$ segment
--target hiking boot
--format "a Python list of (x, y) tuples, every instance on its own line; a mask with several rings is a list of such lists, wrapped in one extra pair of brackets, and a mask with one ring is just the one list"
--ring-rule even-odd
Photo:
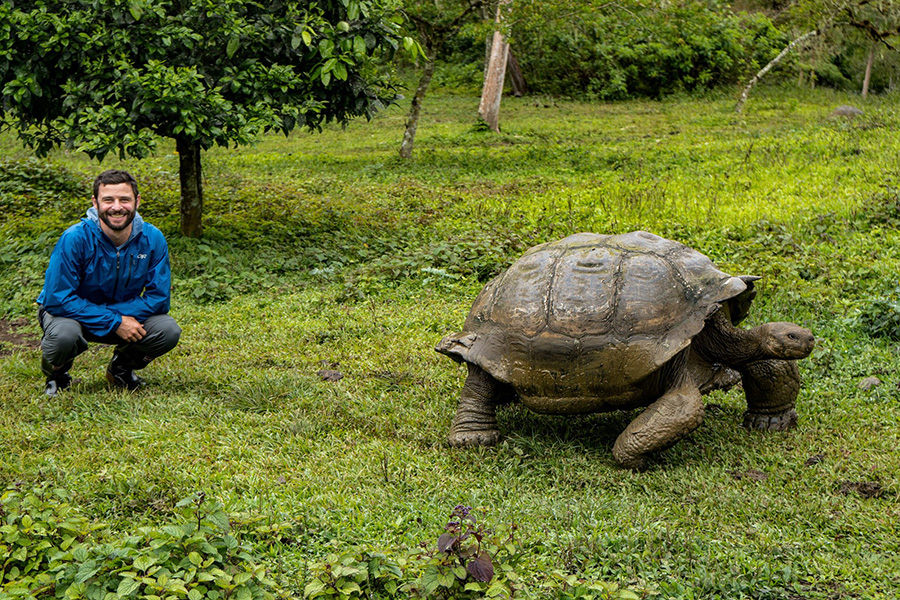
[(116, 352), (113, 357), (107, 368), (106, 374), (106, 378), (110, 385), (115, 388), (126, 389), (130, 391), (134, 391), (139, 389), (145, 385), (144, 380), (134, 374), (133, 369), (126, 366), (120, 355)]
[(68, 372), (60, 371), (47, 378), (44, 391), (45, 395), (52, 398), (57, 396), (60, 392), (69, 388), (73, 381)]

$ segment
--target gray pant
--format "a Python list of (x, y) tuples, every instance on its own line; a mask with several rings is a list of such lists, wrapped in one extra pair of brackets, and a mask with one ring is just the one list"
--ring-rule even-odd
[(140, 340), (132, 343), (126, 342), (113, 332), (105, 336), (97, 336), (85, 330), (77, 320), (61, 317), (55, 317), (41, 308), (39, 312), (39, 322), (44, 333), (41, 343), (43, 356), (42, 370), (49, 378), (54, 372), (70, 370), (75, 358), (87, 350), (89, 342), (117, 345), (116, 351), (123, 366), (134, 370), (141, 369), (154, 359), (173, 349), (178, 342), (182, 330), (172, 317), (167, 314), (150, 316), (142, 324), (147, 334)]

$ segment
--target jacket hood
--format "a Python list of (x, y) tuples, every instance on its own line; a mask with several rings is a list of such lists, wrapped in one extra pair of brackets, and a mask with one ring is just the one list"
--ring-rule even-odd
[[(136, 212), (133, 220), (131, 233), (126, 244), (136, 237), (142, 231), (144, 222), (140, 214)], [(100, 221), (98, 213), (95, 207), (91, 206), (87, 211), (84, 221), (92, 223), (95, 225), (98, 233), (102, 233), (102, 229), (100, 227)]]

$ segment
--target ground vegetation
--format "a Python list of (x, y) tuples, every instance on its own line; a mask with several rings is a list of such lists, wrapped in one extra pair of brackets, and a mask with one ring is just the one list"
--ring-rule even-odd
[[(61, 510), (75, 532), (41, 529), (51, 546), (82, 544), (95, 565), (82, 571), (58, 562), (60, 582), (91, 584), (102, 563), (115, 565), (105, 582), (126, 597), (134, 585), (166, 585), (135, 579), (122, 561), (155, 560), (190, 593), (205, 565), (243, 581), (214, 578), (215, 586), (256, 586), (240, 594), (327, 597), (328, 585), (339, 584), (347, 597), (408, 597), (417, 591), (522, 598), (892, 598), (900, 591), (897, 494), (900, 489), (897, 273), (900, 268), (900, 176), (896, 162), (900, 115), (891, 96), (869, 96), (857, 118), (829, 117), (834, 107), (859, 98), (829, 90), (759, 86), (740, 117), (729, 92), (614, 103), (582, 102), (546, 97), (506, 98), (500, 135), (472, 127), (476, 94), (435, 94), (421, 118), (414, 161), (395, 154), (407, 107), (386, 111), (369, 123), (326, 127), (326, 135), (266, 136), (258, 146), (210, 149), (204, 174), (209, 210), (203, 240), (179, 235), (178, 157), (165, 144), (143, 161), (109, 158), (109, 165), (133, 170), (142, 184), (142, 215), (169, 235), (174, 275), (173, 313), (185, 330), (180, 346), (144, 371), (150, 386), (139, 394), (107, 391), (102, 379), (109, 351), (98, 347), (78, 359), (75, 388), (50, 402), (42, 395), (34, 304), (49, 253), (60, 232), (83, 214), (96, 164), (80, 154), (55, 151), (45, 161), (32, 158), (9, 134), (0, 138), (0, 475), (6, 493), (0, 552), (25, 552), (23, 505), (48, 516)], [(635, 415), (629, 412), (566, 418), (534, 414), (514, 405), (498, 412), (505, 438), (497, 448), (453, 450), (445, 443), (465, 371), (432, 349), (443, 336), (459, 329), (479, 288), (529, 246), (579, 231), (621, 232), (641, 228), (692, 245), (729, 273), (763, 275), (747, 326), (782, 319), (809, 327), (819, 339), (814, 355), (802, 362), (798, 428), (776, 436), (740, 429), (744, 398), (739, 389), (709, 395), (702, 426), (638, 474), (617, 467), (610, 452), (615, 437)], [(190, 545), (192, 553), (154, 553), (154, 544)], [(92, 538), (78, 528), (103, 524)], [(211, 546), (193, 539), (194, 526)], [(224, 553), (234, 543), (245, 556)]]

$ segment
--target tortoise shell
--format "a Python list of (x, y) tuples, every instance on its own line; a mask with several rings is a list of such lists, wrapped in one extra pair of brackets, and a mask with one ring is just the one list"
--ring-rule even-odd
[[(461, 333), (446, 337), (436, 349), (458, 360), (477, 364), (499, 381), (512, 385), (525, 403), (542, 412), (554, 412), (554, 399), (567, 399), (567, 412), (580, 412), (578, 398), (622, 398), (619, 408), (634, 401), (636, 388), (691, 343), (692, 338), (703, 329), (705, 320), (725, 301), (741, 294), (748, 286), (742, 279), (719, 271), (708, 257), (684, 245), (641, 231), (618, 235), (582, 233), (531, 248), (507, 270), (488, 283), (476, 298)], [(593, 400), (584, 410), (600, 409)]]

